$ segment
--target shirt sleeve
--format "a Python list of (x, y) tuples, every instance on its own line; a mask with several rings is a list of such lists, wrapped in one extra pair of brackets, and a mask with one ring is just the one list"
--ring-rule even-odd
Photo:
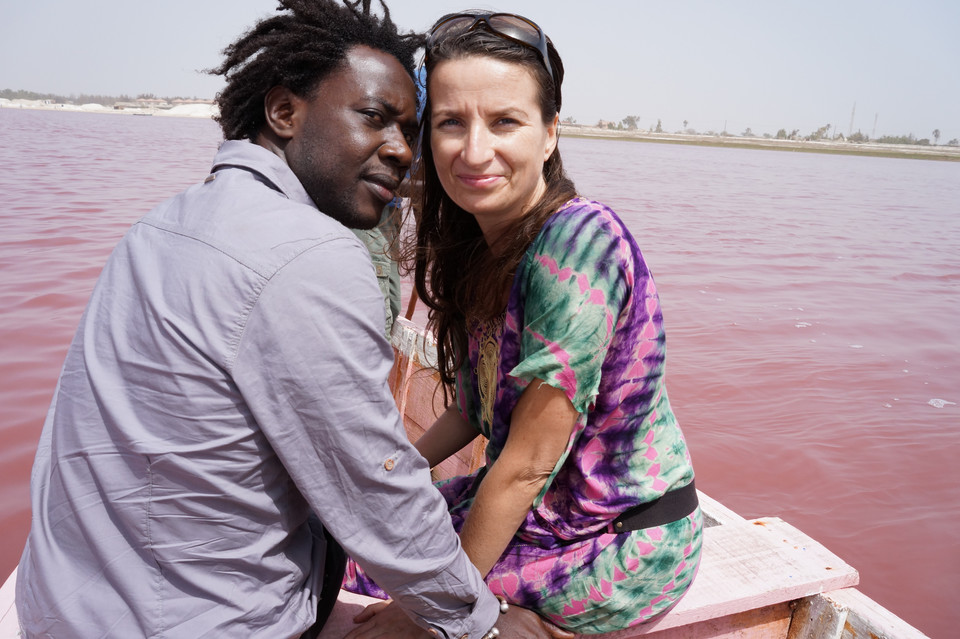
[(432, 486), (427, 465), (408, 440), (386, 380), (393, 362), (392, 350), (383, 333), (383, 303), (369, 259), (356, 240), (342, 236), (301, 253), (267, 282), (250, 314), (237, 353), (233, 376), (251, 411), (289, 475), (320, 520), (351, 557), (422, 626), (438, 630), (446, 637), (481, 636), (495, 624), (499, 605), (460, 546), (442, 497)]
[(562, 211), (550, 219), (526, 255), (517, 273), (518, 282), (511, 305), (521, 309), (522, 325), (519, 362), (508, 374), (529, 381), (536, 378), (564, 391), (577, 411), (584, 414), (592, 409), (599, 389), (603, 363), (613, 336), (615, 326), (629, 294), (630, 274), (630, 250), (617, 225), (599, 211), (590, 208), (571, 213)]

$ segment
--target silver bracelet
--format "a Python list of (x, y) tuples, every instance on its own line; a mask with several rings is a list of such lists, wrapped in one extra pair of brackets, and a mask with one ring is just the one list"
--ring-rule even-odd
[[(495, 626), (481, 637), (481, 639), (497, 639), (500, 635), (499, 629)], [(506, 614), (510, 607), (504, 598), (498, 596), (496, 597), (499, 602), (499, 606), (500, 614)]]

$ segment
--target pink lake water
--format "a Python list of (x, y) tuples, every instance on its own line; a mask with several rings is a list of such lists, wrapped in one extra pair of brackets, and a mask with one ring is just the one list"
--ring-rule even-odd
[[(672, 402), (693, 452), (698, 487), (746, 517), (779, 516), (807, 533), (861, 571), (861, 590), (932, 637), (955, 636), (960, 619), (960, 471), (955, 460), (960, 447), (960, 165), (953, 163), (563, 138), (561, 145), (567, 167), (582, 194), (609, 203), (631, 227), (654, 273), (661, 294), (668, 336), (667, 380)], [(62, 361), (87, 299), (107, 255), (126, 229), (152, 206), (205, 176), (221, 137), (215, 123), (203, 120), (3, 109), (0, 113), (0, 306), (0, 577), (14, 568), (29, 527), (29, 475), (36, 444)]]

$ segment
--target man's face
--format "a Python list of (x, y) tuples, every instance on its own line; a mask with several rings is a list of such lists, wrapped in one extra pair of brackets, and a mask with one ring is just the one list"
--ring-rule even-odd
[(417, 134), (416, 93), (413, 81), (396, 58), (384, 52), (364, 46), (357, 46), (348, 51), (345, 62), (321, 81), (311, 95), (300, 101), (298, 124), (284, 151), (287, 162), (319, 209), (348, 227), (366, 229), (376, 226), (385, 205), (392, 199), (412, 160), (411, 145)]

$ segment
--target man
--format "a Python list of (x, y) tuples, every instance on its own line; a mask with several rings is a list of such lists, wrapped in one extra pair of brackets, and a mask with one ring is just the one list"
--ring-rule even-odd
[(18, 574), (17, 603), (25, 637), (91, 637), (314, 637), (337, 595), (342, 568), (335, 539), (383, 586), (418, 625), (439, 637), (483, 636), (497, 620), (498, 604), (460, 547), (440, 495), (431, 487), (427, 465), (407, 441), (386, 381), (393, 355), (383, 333), (384, 307), (369, 256), (347, 227), (374, 227), (412, 161), (410, 142), (416, 134), (416, 101), (412, 65), (418, 39), (400, 36), (391, 22), (330, 0), (283, 0), (282, 13), (261, 22), (225, 51), (220, 120), (226, 139), (206, 180), (155, 208), (131, 229), (107, 261), (69, 350), (40, 441), (32, 478), (33, 522)]

